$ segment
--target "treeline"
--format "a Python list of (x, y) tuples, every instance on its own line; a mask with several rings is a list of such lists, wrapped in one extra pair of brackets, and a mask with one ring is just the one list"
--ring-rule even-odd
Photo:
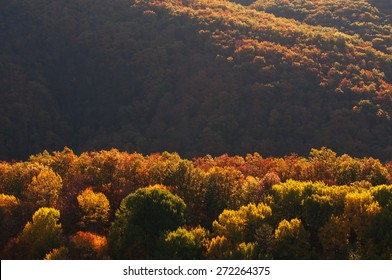
[[(374, 157), (386, 160), (392, 157), (391, 95), (392, 89), (392, 60), (390, 50), (391, 24), (381, 11), (362, 1), (323, 1), (284, 1), (284, 5), (275, 5), (273, 1), (258, 1), (248, 6), (220, 0), (210, 1), (46, 0), (3, 0), (0, 18), (2, 23), (0, 51), (0, 158), (4, 160), (23, 160), (43, 150), (55, 151), (67, 146), (78, 152), (115, 148), (147, 154), (163, 151), (174, 151), (189, 158), (206, 154), (218, 155), (226, 153), (244, 155), (258, 151), (268, 152), (268, 156), (281, 156), (294, 152), (305, 156), (312, 147), (328, 146), (340, 154), (347, 153), (357, 157)], [(303, 17), (288, 18), (292, 9), (300, 9)], [(274, 16), (275, 6), (285, 10)], [(270, 3), (272, 8), (264, 7), (262, 3)]]
[(383, 163), (373, 158), (353, 158), (346, 154), (339, 156), (328, 148), (312, 149), (306, 158), (293, 154), (282, 158), (265, 158), (256, 153), (245, 157), (224, 155), (217, 157), (207, 156), (190, 160), (181, 158), (177, 153), (152, 154), (144, 156), (138, 153), (131, 154), (115, 150), (75, 154), (69, 148), (59, 152), (38, 154), (23, 162), (4, 162), (0, 164), (1, 259), (388, 259), (392, 258), (392, 162)]

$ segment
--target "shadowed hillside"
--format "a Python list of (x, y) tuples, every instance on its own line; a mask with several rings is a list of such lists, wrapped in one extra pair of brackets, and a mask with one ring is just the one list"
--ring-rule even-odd
[(190, 157), (208, 153), (215, 155), (226, 153), (244, 155), (258, 150), (267, 155), (306, 154), (311, 147), (329, 146), (340, 153), (349, 153), (356, 156), (375, 156), (384, 160), (392, 157), (391, 93), (392, 89), (391, 26), (386, 14), (366, 2), (337, 1), (331, 6), (328, 1), (284, 1), (284, 5), (277, 5), (278, 1), (258, 1), (244, 5), (227, 1), (182, 1), (26, 0), (3, 0), (1, 9), (0, 82), (0, 159), (21, 159), (45, 149), (54, 150), (69, 146), (78, 151), (116, 147), (124, 150), (148, 153), (169, 150)]

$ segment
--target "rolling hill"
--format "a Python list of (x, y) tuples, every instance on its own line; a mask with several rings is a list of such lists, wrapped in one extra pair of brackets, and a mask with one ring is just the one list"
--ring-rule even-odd
[(21, 159), (44, 150), (58, 150), (67, 145), (77, 152), (115, 147), (124, 150), (149, 153), (167, 150), (189, 157), (207, 154), (217, 155), (226, 153), (243, 155), (257, 151), (265, 155), (279, 156), (295, 152), (304, 156), (313, 147), (328, 146), (340, 154), (349, 153), (354, 156), (373, 156), (384, 160), (392, 158), (392, 63), (390, 10), (387, 2), (313, 0), (309, 1), (241, 1), (171, 0), (167, 1), (45, 0), (1, 0), (0, 23), (0, 78), (0, 160)]

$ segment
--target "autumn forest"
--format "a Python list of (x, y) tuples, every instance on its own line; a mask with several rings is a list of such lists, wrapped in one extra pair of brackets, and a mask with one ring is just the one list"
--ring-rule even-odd
[(0, 259), (340, 259), (392, 259), (392, 2), (387, 0), (20, 0), (0, 0)]
[(312, 149), (306, 158), (294, 154), (281, 158), (263, 158), (259, 153), (249, 154), (245, 157), (224, 155), (217, 157), (208, 156), (187, 160), (174, 153), (151, 154), (147, 156), (115, 150), (85, 153), (78, 156), (67, 148), (60, 152), (38, 154), (23, 162), (0, 164), (0, 199), (2, 259), (207, 259), (388, 259), (392, 257), (392, 162), (385, 164), (374, 158), (353, 158), (348, 155), (339, 156), (328, 148)]

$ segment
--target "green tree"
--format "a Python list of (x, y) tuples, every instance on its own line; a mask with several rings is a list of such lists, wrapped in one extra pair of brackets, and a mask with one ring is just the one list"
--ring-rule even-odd
[(127, 258), (151, 258), (154, 254), (158, 238), (167, 230), (173, 230), (185, 223), (185, 211), (186, 205), (183, 200), (166, 189), (161, 185), (154, 186), (140, 189), (132, 193), (122, 200), (120, 207), (116, 212), (115, 219), (111, 227), (108, 240), (111, 256), (118, 259)]
[(53, 208), (45, 208), (45, 207), (37, 210), (34, 214), (31, 221), (26, 224), (18, 239), (18, 257), (21, 259), (40, 259), (44, 258), (46, 254), (50, 252), (52, 249), (60, 247), (63, 241), (63, 235), (62, 226), (59, 221), (61, 212)]
[(162, 257), (170, 259), (202, 259), (202, 258), (206, 251), (206, 248), (209, 242), (208, 237), (209, 234), (207, 230), (201, 227), (193, 228), (189, 230), (185, 228), (181, 227), (176, 230), (169, 232), (164, 236), (162, 252)]

